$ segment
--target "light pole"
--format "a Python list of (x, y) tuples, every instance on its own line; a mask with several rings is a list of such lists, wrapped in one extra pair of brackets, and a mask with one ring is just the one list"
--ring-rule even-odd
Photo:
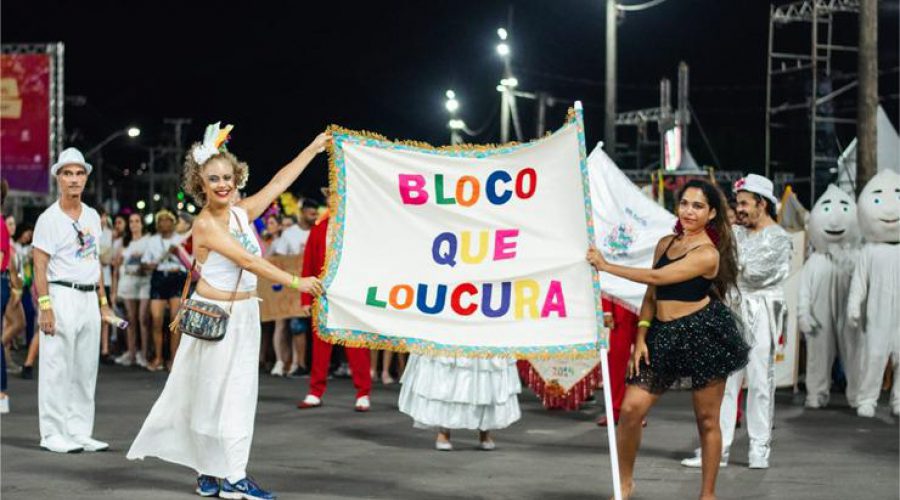
[(133, 126), (115, 131), (102, 141), (90, 149), (84, 154), (85, 158), (90, 158), (96, 155), (97, 170), (96, 181), (96, 202), (98, 206), (102, 206), (103, 202), (103, 158), (100, 154), (103, 147), (119, 137), (126, 136), (133, 139), (137, 137), (141, 134), (141, 130), (137, 127)]
[(503, 59), (504, 67), (503, 77), (500, 84), (497, 89), (501, 94), (501, 125), (500, 140), (501, 144), (509, 142), (510, 102), (512, 98), (509, 91), (510, 87), (509, 83), (519, 83), (512, 76), (510, 61), (511, 50), (507, 41), (508, 37), (508, 31), (504, 28), (498, 28), (497, 33), (500, 40), (496, 47), (497, 54)]
[(454, 91), (448, 89), (445, 93), (446, 100), (445, 103), (445, 108), (450, 115), (450, 119), (448, 122), (448, 127), (450, 130), (450, 141), (451, 145), (457, 145), (463, 142), (459, 131), (465, 128), (464, 122), (458, 118), (456, 114), (459, 108), (460, 104)]
[(615, 125), (616, 115), (616, 64), (617, 50), (616, 46), (617, 38), (617, 9), (616, 0), (606, 0), (606, 78), (605, 85), (606, 89), (605, 102), (605, 121), (604, 125), (605, 139), (604, 149), (611, 158), (615, 159), (616, 135)]

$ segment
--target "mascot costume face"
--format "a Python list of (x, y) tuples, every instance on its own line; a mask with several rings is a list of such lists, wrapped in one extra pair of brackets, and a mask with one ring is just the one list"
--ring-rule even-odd
[[(858, 199), (858, 218), (865, 242), (860, 251), (853, 275), (847, 309), (848, 323), (861, 328), (866, 360), (863, 370), (857, 412), (861, 416), (874, 417), (885, 365), (890, 359), (895, 381), (900, 380), (900, 302), (900, 175), (890, 170), (883, 170), (871, 179), (862, 191)], [(894, 383), (891, 392), (892, 411), (896, 415), (900, 414), (900, 383)]]
[(858, 228), (857, 215), (857, 205), (854, 199), (836, 186), (832, 184), (818, 200), (809, 215), (808, 231), (810, 240), (816, 252), (826, 252), (832, 247), (858, 243), (860, 233)]
[(865, 238), (867, 242), (900, 243), (900, 175), (890, 170), (885, 170), (874, 176), (864, 188), (859, 197), (859, 222)]

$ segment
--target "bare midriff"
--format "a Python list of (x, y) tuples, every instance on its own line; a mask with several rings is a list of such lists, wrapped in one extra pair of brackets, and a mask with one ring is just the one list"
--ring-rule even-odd
[(659, 301), (656, 302), (656, 319), (663, 321), (670, 321), (693, 314), (707, 306), (711, 299), (707, 297), (701, 300), (689, 302), (669, 300)]
[(256, 296), (256, 292), (254, 291), (245, 292), (239, 291), (232, 296), (232, 291), (222, 291), (214, 287), (201, 278), (197, 284), (195, 292), (202, 297), (213, 300), (229, 301), (234, 300), (244, 300)]

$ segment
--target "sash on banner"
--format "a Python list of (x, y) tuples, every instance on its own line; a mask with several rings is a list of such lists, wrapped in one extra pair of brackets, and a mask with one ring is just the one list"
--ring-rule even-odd
[(317, 302), (315, 312), (321, 337), (332, 343), (426, 354), (475, 357), (564, 358), (595, 357), (606, 339), (601, 339), (602, 315), (598, 275), (585, 260), (585, 252), (594, 239), (581, 112), (572, 112), (564, 127), (546, 138), (526, 144), (488, 147), (470, 145), (436, 148), (419, 143), (392, 142), (376, 135), (331, 127), (330, 176), (332, 225), (323, 280), (327, 294)]

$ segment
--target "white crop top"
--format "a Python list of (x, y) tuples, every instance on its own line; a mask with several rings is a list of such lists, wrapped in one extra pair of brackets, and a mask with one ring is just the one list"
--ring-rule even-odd
[[(234, 288), (242, 269), (232, 261), (217, 252), (210, 250), (206, 260), (202, 265), (200, 272), (201, 278), (213, 287), (222, 291), (231, 292)], [(257, 256), (263, 255), (260, 246), (248, 221), (247, 213), (243, 208), (235, 206), (231, 210), (231, 216), (229, 222), (230, 235), (235, 239), (249, 252)], [(241, 292), (255, 291), (257, 287), (257, 278), (255, 274), (245, 270), (241, 276), (237, 290)]]

